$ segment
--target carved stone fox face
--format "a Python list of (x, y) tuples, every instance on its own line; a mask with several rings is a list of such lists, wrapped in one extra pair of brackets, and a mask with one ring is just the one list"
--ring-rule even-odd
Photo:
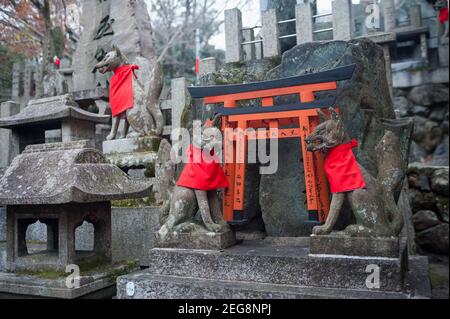
[(120, 66), (125, 64), (127, 63), (127, 59), (126, 58), (119, 49), (118, 47), (114, 46), (113, 46), (110, 52), (107, 53), (101, 62), (98, 63), (95, 67), (96, 70), (103, 74), (107, 72), (110, 72), (114, 70)]
[(307, 144), (307, 150), (311, 152), (315, 152), (321, 150), (326, 151), (324, 150), (329, 149), (335, 147), (344, 143), (346, 139), (345, 127), (339, 115), (334, 108), (329, 109), (330, 117), (320, 110), (318, 111), (320, 123), (313, 132), (305, 140)]

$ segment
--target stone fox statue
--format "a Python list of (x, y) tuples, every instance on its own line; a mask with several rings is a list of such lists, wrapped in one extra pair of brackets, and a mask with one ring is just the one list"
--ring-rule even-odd
[[(229, 226), (224, 220), (222, 215), (220, 202), (217, 193), (217, 189), (227, 187), (224, 172), (218, 169), (218, 163), (205, 164), (211, 167), (215, 167), (210, 175), (206, 176), (207, 182), (204, 181), (205, 176), (191, 176), (196, 169), (192, 170), (187, 166), (191, 163), (187, 163), (176, 186), (173, 182), (174, 178), (174, 164), (169, 160), (171, 148), (169, 143), (163, 139), (159, 152), (156, 167), (156, 176), (160, 188), (158, 192), (168, 193), (161, 209), (160, 222), (162, 226), (157, 235), (159, 238), (164, 239), (169, 233), (174, 231), (185, 232), (197, 232), (208, 231), (217, 233), (229, 231)], [(221, 147), (221, 139), (217, 139), (217, 131), (203, 132), (201, 140), (194, 138), (193, 144), (190, 148), (190, 158), (192, 161), (192, 151), (201, 150), (209, 152), (213, 152), (214, 148)], [(199, 210), (206, 230), (200, 225), (194, 222), (194, 217)], [(212, 123), (213, 127), (221, 127), (221, 116), (217, 115)], [(193, 165), (204, 165), (202, 163)], [(186, 180), (191, 178), (191, 182)]]
[[(111, 140), (116, 139), (121, 118), (125, 118), (125, 124), (122, 131), (119, 134), (118, 138), (133, 137), (133, 135), (141, 137), (150, 135), (161, 136), (164, 124), (164, 118), (158, 104), (163, 85), (163, 78), (162, 67), (156, 58), (148, 59), (141, 57), (136, 58), (136, 65), (130, 65), (125, 56), (116, 46), (113, 46), (111, 51), (106, 54), (103, 60), (95, 66), (96, 70), (103, 74), (107, 72), (114, 72), (115, 74), (111, 80), (110, 102), (113, 113), (112, 129), (110, 134), (107, 136), (107, 140)], [(128, 135), (130, 125), (134, 132)]]
[(404, 176), (401, 169), (401, 160), (399, 146), (399, 139), (392, 131), (387, 131), (376, 148), (378, 169), (378, 178), (373, 177), (364, 167), (357, 163), (351, 148), (357, 147), (357, 142), (349, 139), (346, 133), (344, 125), (337, 112), (331, 107), (330, 112), (331, 117), (327, 117), (323, 112), (319, 111), (320, 123), (310, 136), (306, 137), (307, 149), (311, 152), (322, 151), (326, 153), (325, 168), (330, 184), (332, 199), (329, 215), (324, 225), (315, 227), (313, 231), (313, 235), (326, 235), (332, 232), (340, 214), (345, 200), (348, 200), (356, 219), (356, 225), (350, 225), (345, 229), (344, 234), (354, 237), (385, 237), (398, 236), (403, 226), (403, 216), (399, 210), (394, 198), (394, 190), (403, 182)]

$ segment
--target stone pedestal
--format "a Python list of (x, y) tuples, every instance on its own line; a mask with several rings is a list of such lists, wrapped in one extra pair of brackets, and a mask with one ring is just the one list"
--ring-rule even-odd
[(155, 247), (162, 248), (196, 249), (211, 250), (221, 250), (227, 248), (236, 244), (236, 238), (234, 232), (229, 231), (224, 233), (214, 233), (210, 232), (200, 233), (183, 233), (177, 232), (169, 233), (167, 237), (162, 240), (156, 232), (156, 241)]
[[(426, 257), (410, 257), (408, 261), (409, 270), (404, 267), (405, 262), (399, 258), (356, 257), (342, 256), (310, 256), (308, 247), (298, 243), (276, 244), (264, 241), (247, 241), (222, 251), (206, 251), (183, 249), (151, 249), (149, 258), (151, 262), (147, 270), (118, 278), (117, 299), (139, 299), (190, 298), (208, 299), (212, 298), (227, 299), (290, 298), (352, 298), (363, 299), (428, 298), (432, 295), (428, 275), (428, 262)], [(366, 284), (372, 271), (367, 271), (369, 265), (378, 267), (380, 283), (378, 288), (371, 288)]]
[(356, 256), (381, 257), (395, 258), (399, 257), (399, 242), (398, 238), (356, 238), (333, 235), (329, 235), (327, 236), (311, 236), (310, 243), (310, 253), (312, 254)]
[(157, 156), (158, 149), (162, 139), (158, 137), (141, 137), (139, 138), (129, 138), (107, 141), (103, 142), (103, 152), (109, 162), (116, 165), (125, 170), (132, 169), (142, 169), (154, 167)]

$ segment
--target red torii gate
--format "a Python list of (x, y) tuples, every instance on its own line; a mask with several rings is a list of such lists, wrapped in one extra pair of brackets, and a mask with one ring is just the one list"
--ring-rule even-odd
[[(226, 221), (231, 222), (237, 220), (235, 213), (244, 210), (245, 176), (247, 145), (247, 140), (281, 138), (300, 138), (303, 157), (304, 172), (307, 198), (306, 203), (309, 211), (317, 211), (319, 221), (324, 222), (329, 212), (330, 202), (326, 175), (324, 169), (324, 160), (322, 154), (307, 152), (305, 139), (315, 128), (318, 124), (318, 118), (317, 109), (334, 106), (335, 98), (329, 98), (317, 100), (315, 93), (336, 90), (338, 81), (351, 79), (356, 65), (351, 65), (328, 71), (278, 80), (238, 85), (231, 85), (188, 88), (193, 98), (203, 98), (203, 104), (212, 104), (223, 103), (224, 107), (219, 109), (219, 113), (223, 114), (224, 154), (224, 170), (230, 186), (225, 191), (223, 202), (223, 213)], [(274, 97), (299, 94), (300, 103), (293, 105), (274, 106)], [(238, 101), (262, 99), (262, 107), (237, 107)], [(262, 128), (266, 128), (265, 132), (257, 132)], [(249, 127), (257, 131), (248, 132)], [(287, 126), (291, 128), (282, 128)]]

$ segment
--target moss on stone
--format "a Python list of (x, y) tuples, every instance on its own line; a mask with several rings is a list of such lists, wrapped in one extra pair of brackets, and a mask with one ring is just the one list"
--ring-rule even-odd
[(156, 176), (156, 172), (155, 163), (149, 163), (146, 167), (146, 168), (144, 172), (145, 177), (150, 178), (152, 178)]
[(14, 272), (18, 275), (25, 276), (31, 276), (36, 277), (42, 279), (60, 279), (66, 277), (67, 277), (68, 274), (64, 272), (60, 271), (48, 270), (44, 271), (20, 271)]
[(112, 201), (112, 207), (119, 208), (140, 208), (152, 206), (157, 206), (158, 204), (153, 191), (148, 197), (137, 199), (131, 199)]

